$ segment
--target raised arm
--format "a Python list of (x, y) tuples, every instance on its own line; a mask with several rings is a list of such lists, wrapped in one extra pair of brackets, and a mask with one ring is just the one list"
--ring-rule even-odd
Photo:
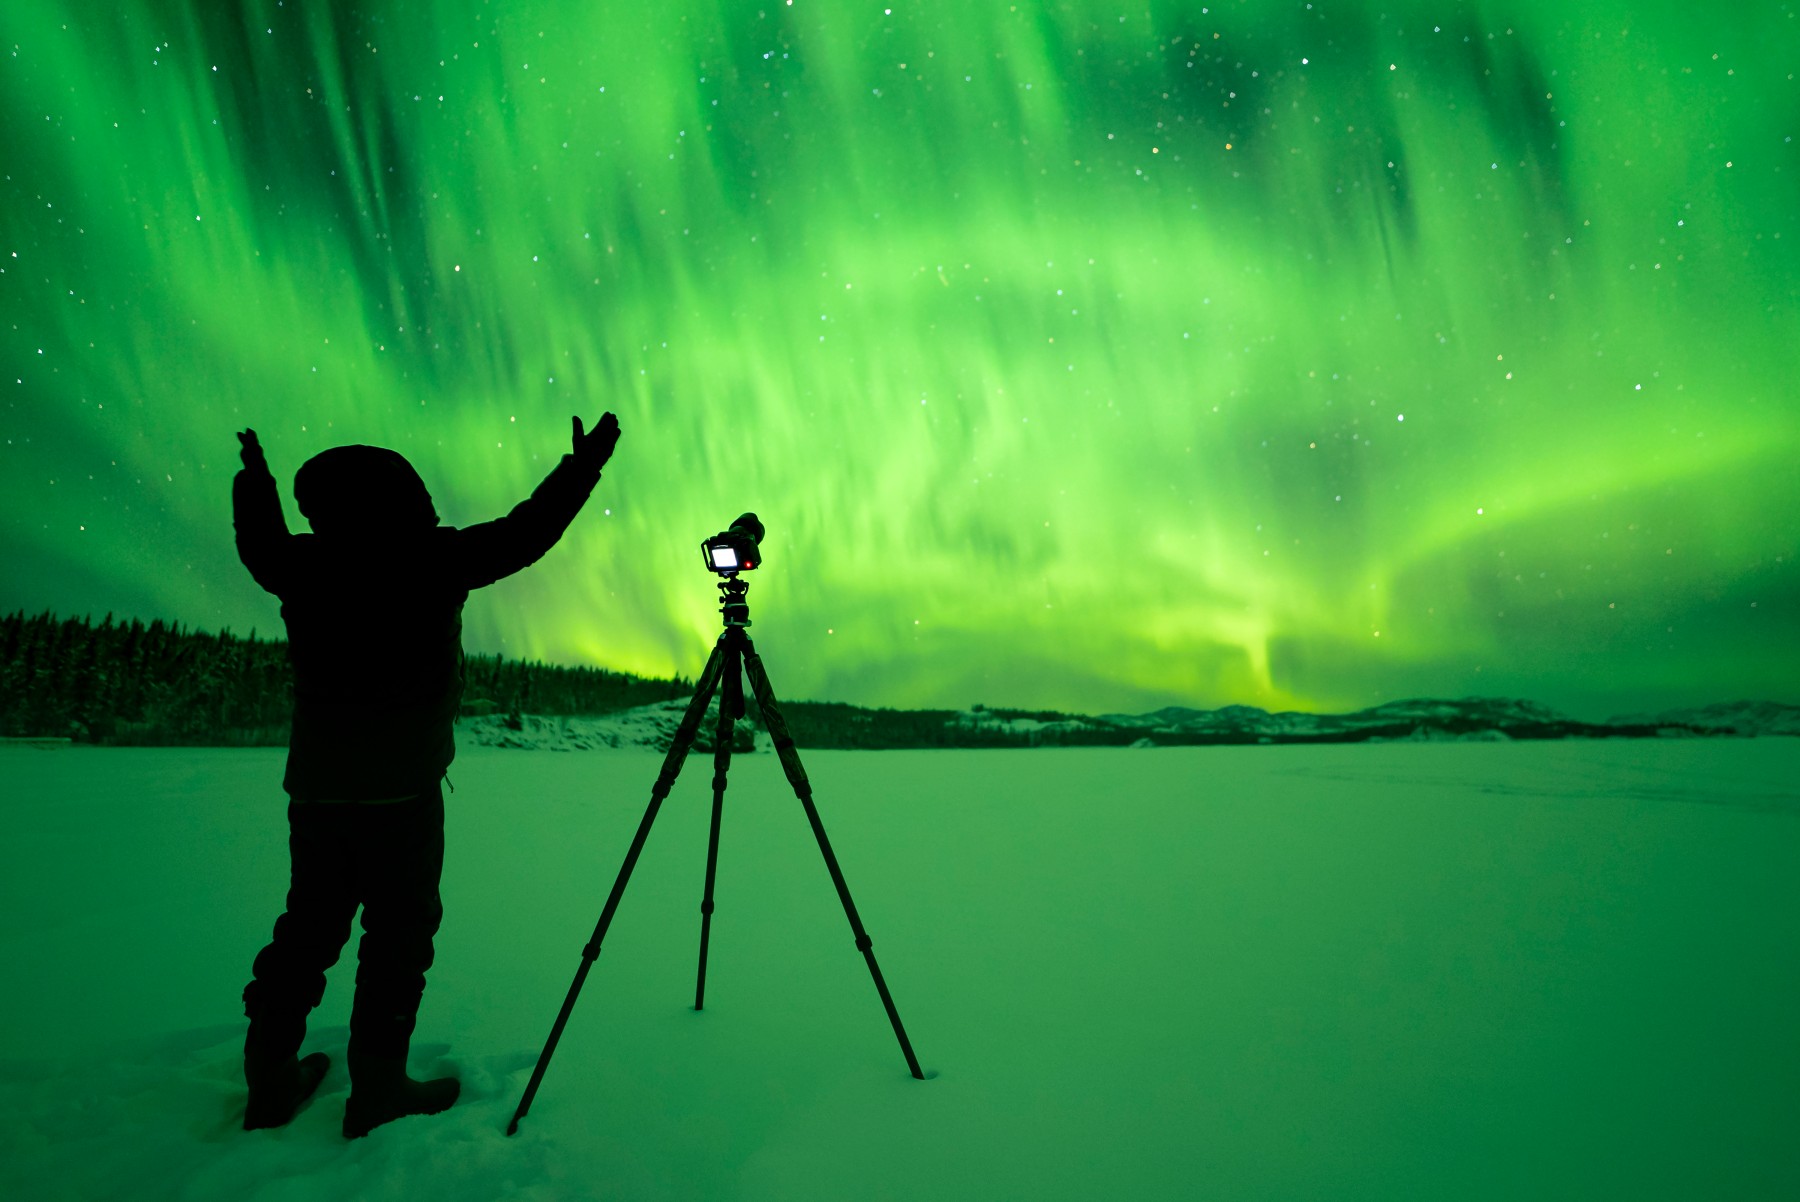
[(592, 432), (586, 432), (579, 417), (573, 419), (572, 449), (531, 494), (502, 518), (458, 531), (457, 557), (462, 586), (472, 590), (490, 584), (537, 561), (558, 541), (593, 489), (620, 436), (616, 416), (606, 412)]
[(241, 559), (259, 585), (277, 596), (283, 595), (286, 588), (291, 536), (287, 527), (276, 485), (254, 429), (246, 429), (238, 434), (243, 468), (233, 480), (233, 511), (237, 550)]

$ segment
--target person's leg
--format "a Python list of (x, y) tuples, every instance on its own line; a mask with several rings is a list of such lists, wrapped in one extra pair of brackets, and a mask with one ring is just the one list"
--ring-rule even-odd
[(443, 915), (439, 889), (444, 850), (444, 813), (441, 793), (437, 788), (403, 803), (358, 805), (357, 880), (364, 902), (356, 994), (352, 1013), (349, 1058), (353, 1089), (345, 1113), (345, 1135), (356, 1138), (379, 1124), (404, 1115), (437, 1113), (452, 1104), (460, 1087), (452, 1077), (420, 1084), (406, 1076), (406, 1057), (434, 951), (433, 940)]
[(321, 1053), (299, 1062), (297, 1054), (304, 1037), (307, 1016), (323, 997), (326, 971), (335, 963), (348, 936), (357, 901), (341, 806), (325, 804), (289, 804), (291, 875), (285, 912), (276, 920), (272, 941), (253, 960), (253, 978), (243, 992), (246, 1017), (251, 1021), (245, 1044), (245, 1068), (251, 1096), (245, 1122), (246, 1129), (283, 1125), (318, 1084), (329, 1062)]
[(441, 793), (435, 789), (407, 802), (356, 805), (359, 827), (354, 868), (364, 905), (355, 1001), (351, 1021), (352, 1042), (379, 1056), (405, 1056), (434, 954), (433, 940), (443, 916), (439, 889), (444, 853), (444, 814)]

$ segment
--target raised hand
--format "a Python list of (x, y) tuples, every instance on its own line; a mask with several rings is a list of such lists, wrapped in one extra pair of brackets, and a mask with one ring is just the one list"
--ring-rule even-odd
[(268, 471), (265, 455), (255, 431), (247, 428), (237, 434), (241, 447), (240, 454), (244, 467), (249, 470)]
[(606, 412), (591, 432), (584, 432), (584, 426), (579, 416), (573, 416), (573, 453), (578, 460), (602, 467), (610, 459), (620, 435), (620, 428), (616, 416), (610, 412)]

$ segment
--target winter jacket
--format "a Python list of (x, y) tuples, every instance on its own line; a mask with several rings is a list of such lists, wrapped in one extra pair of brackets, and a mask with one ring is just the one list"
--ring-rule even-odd
[[(567, 455), (526, 500), (500, 519), (461, 529), (439, 526), (422, 483), (398, 454), (356, 446), (326, 452), (301, 469), (295, 492), (316, 533), (289, 534), (273, 476), (265, 468), (240, 470), (233, 483), (234, 523), (239, 556), (259, 584), (281, 600), (294, 676), (295, 701), (284, 787), (294, 801), (375, 801), (411, 797), (434, 787), (454, 757), (453, 726), (463, 687), (461, 612), (469, 593), (532, 564), (554, 546), (599, 479), (599, 467)], [(374, 488), (356, 474), (378, 455), (392, 458), (375, 464), (389, 473)]]

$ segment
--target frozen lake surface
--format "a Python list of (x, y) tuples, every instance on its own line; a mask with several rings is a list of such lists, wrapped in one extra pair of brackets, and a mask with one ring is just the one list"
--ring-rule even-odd
[(691, 1009), (712, 764), (693, 756), (663, 811), (530, 1115), (515, 1139), (503, 1135), (647, 800), (661, 757), (640, 751), (573, 754), (466, 749), (452, 769), (444, 924), (414, 1047), (414, 1072), (457, 1071), (464, 1097), (447, 1115), (398, 1121), (353, 1144), (339, 1137), (354, 944), (339, 963), (307, 1044), (335, 1058), (319, 1094), (287, 1129), (243, 1133), (240, 990), (286, 891), (281, 750), (0, 749), (0, 1196), (12, 1199), (1234, 1199), (1765, 1199), (1800, 1195), (1800, 739), (804, 754), (822, 815), (929, 1081), (911, 1080), (804, 819), (772, 755), (738, 758), (727, 799), (705, 1013)]

